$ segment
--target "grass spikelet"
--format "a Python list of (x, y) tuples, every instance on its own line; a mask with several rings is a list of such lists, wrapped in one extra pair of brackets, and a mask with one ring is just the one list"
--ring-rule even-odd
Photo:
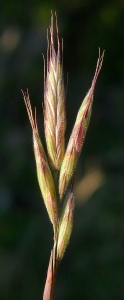
[(55, 188), (52, 176), (43, 147), (41, 142), (40, 139), (37, 126), (36, 118), (36, 116), (34, 121), (28, 91), (25, 94), (23, 91), (23, 96), (27, 111), (31, 125), (33, 134), (33, 142), (35, 159), (36, 163), (37, 175), (40, 188), (44, 201), (49, 217), (53, 225), (54, 231), (55, 233), (58, 217), (58, 208), (56, 194)]
[(58, 33), (57, 18), (56, 20), (57, 42), (57, 52), (56, 54), (54, 43), (54, 36), (53, 19), (53, 15), (51, 15), (50, 38), (48, 41), (47, 69), (45, 81), (44, 98), (44, 124), (46, 141), (48, 154), (51, 166), (56, 170), (59, 170), (64, 156), (65, 146), (65, 137), (64, 139), (66, 125), (65, 106), (65, 94), (63, 76), (62, 55), (62, 47), (59, 40)]
[(71, 234), (73, 222), (73, 218), (74, 204), (74, 199), (73, 192), (70, 192), (70, 193), (67, 200), (66, 200), (64, 205), (63, 206), (60, 219), (60, 223), (58, 239), (57, 252), (57, 259), (59, 262), (62, 258), (66, 249), (67, 245), (68, 245)]
[(91, 115), (93, 99), (94, 90), (98, 76), (102, 66), (104, 54), (104, 51), (101, 56), (100, 53), (100, 49), (99, 51), (99, 55), (95, 72), (94, 78), (93, 78), (91, 87), (86, 96), (78, 112), (76, 120), (70, 137), (65, 155), (62, 164), (60, 172), (59, 185), (59, 191), (61, 200), (66, 190), (71, 178), (73, 174), (82, 148), (86, 134), (89, 124)]

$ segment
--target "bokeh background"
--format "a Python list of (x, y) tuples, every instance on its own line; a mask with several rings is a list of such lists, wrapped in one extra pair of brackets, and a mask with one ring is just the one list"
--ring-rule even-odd
[(78, 163), (75, 179), (75, 204), (74, 225), (71, 240), (66, 253), (60, 266), (56, 287), (56, 299), (63, 300), (71, 299), (88, 300), (124, 300), (124, 286), (123, 282), (124, 276), (124, 1), (94, 0), (55, 0), (5, 1), (1, 0), (0, 5), (0, 300), (27, 300), (42, 299), (42, 295), (50, 252), (53, 241), (52, 227), (49, 221), (41, 196), (37, 181), (32, 146), (32, 134), (21, 92), (28, 87), (32, 104), (37, 107), (37, 117), (41, 135), (44, 145), (43, 118), (42, 106), (43, 98), (43, 52), (46, 58), (47, 48), (47, 41), (46, 34), (50, 21), (51, 10), (57, 11), (60, 36), (64, 38), (64, 62), (65, 84), (67, 88), (67, 123), (66, 140), (67, 142), (79, 107), (91, 84), (95, 69), (99, 47), (106, 52), (103, 66), (97, 83), (94, 100), (93, 111), (90, 125), (81, 156)]

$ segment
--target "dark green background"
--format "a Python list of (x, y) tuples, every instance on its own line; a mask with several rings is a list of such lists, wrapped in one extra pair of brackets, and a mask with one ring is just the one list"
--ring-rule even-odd
[(45, 1), (40, 0), (34, 1), (0, 1), (0, 300), (34, 300), (42, 299), (43, 290), (49, 257), (53, 241), (52, 227), (48, 219), (37, 182), (32, 146), (32, 134), (21, 92), (28, 87), (32, 104), (37, 107), (37, 117), (42, 139), (44, 144), (43, 129), (43, 115), (42, 111), (43, 93), (43, 62), (42, 53), (46, 56), (47, 43), (46, 32), (50, 22), (51, 9), (57, 11), (60, 36), (64, 38), (64, 62), (65, 84), (67, 88), (67, 126), (66, 139), (68, 140), (79, 107), (91, 84), (98, 55), (98, 47), (106, 50), (104, 62), (97, 84), (95, 93), (92, 117), (85, 143), (77, 168), (75, 183), (75, 191), (82, 179), (86, 177), (87, 172), (100, 170), (104, 178), (103, 184), (97, 188), (88, 196), (88, 192), (94, 179), (91, 175), (91, 184), (86, 182), (85, 188), (87, 193), (83, 199), (83, 190), (79, 201), (77, 192), (75, 202), (74, 226), (70, 243), (60, 266), (56, 288), (56, 299), (63, 300), (71, 299), (92, 300), (124, 300), (124, 161), (124, 1), (77, 0)]

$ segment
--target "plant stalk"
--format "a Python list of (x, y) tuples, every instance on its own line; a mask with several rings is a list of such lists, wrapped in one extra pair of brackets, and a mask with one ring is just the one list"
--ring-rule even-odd
[(47, 274), (47, 275), (44, 291), (43, 296), (43, 300), (54, 300), (55, 284), (57, 272), (57, 267), (56, 250), (56, 242), (55, 240), (54, 246), (51, 252), (49, 263)]

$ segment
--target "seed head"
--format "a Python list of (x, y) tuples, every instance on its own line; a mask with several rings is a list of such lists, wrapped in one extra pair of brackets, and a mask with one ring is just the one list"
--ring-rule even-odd
[(56, 196), (55, 188), (52, 176), (47, 160), (39, 135), (37, 126), (36, 117), (34, 121), (28, 92), (27, 90), (27, 93), (23, 93), (24, 100), (28, 114), (32, 129), (33, 135), (33, 142), (35, 159), (36, 163), (37, 175), (40, 188), (44, 201), (49, 217), (53, 225), (54, 231), (55, 233), (58, 217), (58, 208)]
[(99, 53), (99, 57), (97, 63), (95, 74), (93, 79), (91, 87), (86, 96), (78, 112), (76, 120), (70, 137), (66, 151), (61, 167), (60, 171), (59, 186), (59, 192), (61, 200), (66, 190), (70, 180), (75, 170), (76, 165), (83, 145), (86, 134), (88, 128), (91, 115), (93, 99), (94, 90), (96, 83), (97, 78), (101, 69), (104, 55), (104, 51), (100, 57), (100, 50)]
[(63, 206), (60, 219), (60, 223), (58, 239), (57, 250), (57, 259), (60, 260), (61, 260), (63, 256), (67, 246), (69, 242), (70, 237), (72, 229), (73, 221), (74, 202), (74, 197), (72, 192), (71, 191), (67, 200), (66, 200), (64, 205)]
[(57, 54), (54, 46), (54, 38), (53, 19), (53, 15), (51, 15), (50, 38), (50, 42), (48, 39), (48, 44), (47, 67), (47, 72), (45, 80), (44, 99), (44, 120), (45, 134), (48, 154), (51, 166), (53, 167), (53, 169), (59, 170), (64, 156), (65, 144), (65, 140), (64, 138), (66, 125), (65, 106), (65, 96), (63, 76), (63, 70), (62, 61), (61, 57), (62, 47), (59, 40), (58, 33), (57, 21), (56, 20), (57, 41), (58, 45)]

